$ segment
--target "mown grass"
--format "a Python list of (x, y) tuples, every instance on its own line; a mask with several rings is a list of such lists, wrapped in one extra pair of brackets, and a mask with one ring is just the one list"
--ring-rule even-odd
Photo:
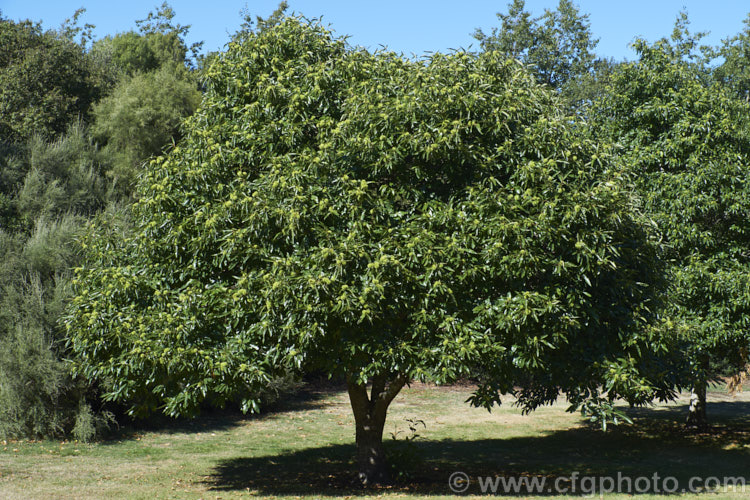
[[(709, 411), (714, 425), (709, 433), (695, 434), (684, 431), (685, 398), (673, 404), (629, 411), (637, 425), (612, 428), (606, 433), (588, 425), (578, 414), (565, 413), (565, 404), (544, 408), (526, 417), (510, 404), (490, 412), (470, 408), (464, 402), (471, 389), (467, 387), (438, 388), (416, 384), (404, 390), (393, 404), (385, 434), (390, 455), (402, 473), (397, 486), (364, 491), (354, 484), (353, 421), (344, 390), (308, 390), (260, 416), (249, 417), (223, 412), (148, 430), (122, 429), (114, 439), (94, 444), (67, 442), (0, 442), (0, 498), (218, 498), (275, 497), (304, 498), (367, 496), (401, 498), (449, 498), (448, 478), (455, 471), (465, 472), (471, 480), (466, 496), (481, 494), (477, 476), (544, 477), (570, 489), (574, 483), (563, 480), (576, 472), (584, 476), (674, 476), (685, 489), (690, 477), (746, 477), (750, 482), (750, 392), (733, 398), (719, 391), (711, 391)], [(750, 484), (744, 492), (690, 494), (695, 498), (750, 498)], [(408, 419), (424, 421), (417, 440), (407, 443), (402, 439), (410, 434)], [(588, 485), (578, 482), (576, 494)], [(660, 496), (651, 490), (644, 498)]]

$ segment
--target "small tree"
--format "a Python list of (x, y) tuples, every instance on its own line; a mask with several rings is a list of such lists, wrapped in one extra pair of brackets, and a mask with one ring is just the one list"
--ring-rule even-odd
[(694, 389), (688, 422), (699, 427), (706, 426), (706, 386), (715, 375), (710, 361), (720, 359), (741, 370), (747, 361), (748, 330), (747, 319), (750, 312), (750, 235), (750, 144), (747, 127), (748, 104), (726, 87), (712, 80), (704, 56), (696, 53), (699, 37), (688, 34), (686, 16), (682, 14), (677, 23), (671, 40), (663, 39), (651, 45), (640, 39), (634, 45), (640, 60), (620, 66), (612, 78), (610, 90), (595, 107), (599, 130), (622, 147), (623, 161), (631, 170), (637, 187), (644, 201), (644, 210), (655, 219), (668, 246), (671, 265), (669, 275), (671, 284), (668, 315), (673, 323), (687, 364), (687, 374), (680, 380)]
[(482, 373), (473, 404), (490, 406), (524, 374), (546, 394), (563, 388), (580, 395), (608, 379), (611, 396), (645, 388), (635, 369), (654, 341), (643, 327), (657, 269), (650, 227), (637, 213), (622, 178), (592, 141), (574, 136), (569, 119), (558, 113), (554, 98), (516, 63), (491, 52), (480, 55), (459, 53), (410, 62), (399, 55), (351, 49), (320, 26), (291, 18), (234, 42), (206, 71), (206, 93), (199, 111), (185, 122), (185, 139), (168, 154), (152, 162), (139, 186), (135, 235), (126, 241), (112, 241), (115, 233), (102, 228), (88, 242), (93, 264), (78, 270), (77, 293), (66, 322), (78, 371), (99, 380), (108, 398), (131, 403), (134, 414), (159, 408), (169, 415), (190, 414), (207, 396), (219, 401), (244, 393), (244, 410), (258, 410), (253, 393), (284, 370), (314, 368), (346, 380), (355, 420), (360, 479), (365, 485), (387, 480), (382, 434), (388, 407), (405, 383), (413, 379), (443, 383)]

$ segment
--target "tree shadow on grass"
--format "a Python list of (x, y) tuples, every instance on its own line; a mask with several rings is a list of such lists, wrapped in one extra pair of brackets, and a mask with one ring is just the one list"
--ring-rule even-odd
[[(540, 494), (547, 495), (574, 493), (569, 489), (575, 485), (578, 493), (592, 493), (591, 487), (610, 487), (602, 478), (622, 478), (618, 489), (624, 493), (656, 493), (674, 489), (676, 493), (691, 486), (703, 487), (703, 481), (690, 482), (692, 477), (711, 478), (743, 477), (750, 482), (750, 403), (714, 403), (710, 406), (717, 422), (707, 433), (687, 432), (681, 423), (686, 407), (628, 410), (638, 425), (613, 427), (604, 434), (600, 429), (587, 426), (541, 433), (537, 436), (502, 439), (423, 441), (409, 443), (386, 441), (389, 458), (400, 465), (402, 475), (394, 486), (363, 491), (356, 486), (353, 445), (334, 445), (300, 450), (280, 455), (229, 459), (220, 462), (207, 482), (212, 490), (242, 490), (275, 495), (326, 495), (377, 494), (390, 491), (428, 495), (451, 495), (447, 479), (457, 470), (466, 473), (471, 479), (466, 493), (481, 494), (477, 477), (545, 477), (545, 490), (537, 492), (522, 488), (516, 495)], [(583, 477), (596, 478), (593, 482), (581, 482)], [(515, 494), (500, 487), (497, 493)], [(568, 480), (577, 472), (577, 484)]]
[(225, 408), (217, 408), (209, 407), (202, 410), (200, 414), (192, 418), (173, 418), (160, 414), (154, 414), (145, 419), (127, 420), (100, 444), (117, 444), (123, 440), (138, 438), (145, 432), (154, 432), (166, 434), (172, 434), (202, 432), (217, 432), (230, 430), (250, 420), (264, 418), (274, 414), (314, 410), (326, 406), (325, 400), (339, 390), (334, 387), (305, 386), (293, 393), (281, 396), (278, 400), (264, 407), (260, 414), (244, 414), (235, 406), (229, 406)]
[(290, 412), (305, 411), (324, 408), (330, 404), (327, 400), (331, 397), (345, 391), (345, 386), (331, 384), (307, 384), (294, 393), (280, 398), (262, 411), (261, 415)]

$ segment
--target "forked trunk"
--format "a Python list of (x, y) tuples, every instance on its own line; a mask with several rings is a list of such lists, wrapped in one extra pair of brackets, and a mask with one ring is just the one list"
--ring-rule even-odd
[(368, 397), (366, 386), (358, 383), (350, 375), (347, 379), (350, 401), (355, 419), (358, 472), (359, 481), (364, 486), (379, 484), (387, 484), (389, 480), (389, 471), (382, 443), (382, 438), (388, 406), (406, 382), (405, 378), (400, 376), (390, 381), (386, 387), (386, 377), (376, 377), (372, 383), (371, 395)]

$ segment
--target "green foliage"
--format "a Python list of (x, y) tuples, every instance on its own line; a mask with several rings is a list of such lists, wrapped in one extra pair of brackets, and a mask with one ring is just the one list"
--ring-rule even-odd
[(287, 11), (289, 7), (288, 2), (282, 0), (277, 7), (269, 16), (265, 18), (256, 15), (254, 20), (246, 6), (241, 12), (243, 18), (243, 22), (240, 26), (239, 32), (235, 34), (235, 38), (244, 36), (271, 28), (279, 24), (284, 20)]
[(116, 184), (126, 193), (131, 192), (140, 164), (150, 156), (160, 154), (165, 147), (179, 138), (179, 127), (182, 120), (193, 113), (200, 102), (201, 96), (192, 77), (184, 68), (165, 66), (150, 73), (139, 73), (122, 79), (108, 96), (94, 106), (95, 121), (91, 131), (107, 144), (108, 151), (121, 157), (110, 174)]
[(6, 233), (0, 233), (0, 257), (3, 263), (0, 269), (0, 376), (0, 435), (14, 437), (61, 436), (70, 418), (65, 402), (70, 393), (80, 390), (69, 377), (67, 368), (58, 355), (59, 330), (56, 321), (61, 314), (68, 291), (68, 282), (63, 275), (50, 275), (50, 265), (63, 257), (58, 252), (63, 248), (53, 240), (62, 239), (70, 247), (70, 240), (77, 227), (76, 221), (69, 218), (56, 223), (39, 224), (39, 229), (27, 242)]
[(613, 399), (597, 397), (587, 399), (580, 403), (575, 400), (568, 411), (574, 411), (580, 406), (581, 415), (587, 418), (590, 423), (601, 425), (602, 430), (606, 431), (610, 421), (615, 425), (624, 422), (632, 424), (633, 422), (623, 411), (615, 406)]
[(681, 382), (702, 385), (711, 378), (710, 357), (718, 357), (739, 368), (746, 363), (750, 309), (750, 171), (750, 144), (747, 119), (750, 107), (727, 87), (710, 79), (706, 56), (696, 52), (699, 36), (692, 36), (687, 30), (687, 20), (683, 13), (670, 40), (663, 39), (651, 45), (640, 39), (633, 44), (639, 54), (639, 61), (622, 65), (612, 77), (610, 89), (595, 109), (598, 126), (607, 139), (620, 142), (622, 161), (631, 171), (646, 211), (656, 221), (668, 247), (671, 264), (669, 276), (671, 282), (666, 325), (680, 340), (688, 373)]
[(102, 209), (109, 196), (108, 187), (103, 180), (103, 174), (109, 167), (110, 159), (93, 144), (85, 128), (80, 125), (69, 126), (67, 133), (55, 141), (49, 142), (36, 138), (30, 140), (27, 152), (28, 169), (16, 197), (18, 215), (28, 221), (33, 221), (41, 217), (54, 217), (65, 213), (90, 214)]
[[(129, 32), (94, 43), (90, 52), (83, 51), (91, 37), (91, 26), (77, 27), (81, 9), (56, 32), (45, 32), (30, 22), (15, 23), (0, 19), (0, 38), (4, 50), (0, 57), (0, 134), (4, 135), (0, 150), (0, 252), (0, 350), (0, 435), (16, 437), (54, 437), (73, 434), (78, 440), (89, 440), (111, 424), (111, 414), (90, 409), (95, 392), (85, 381), (70, 376), (65, 359), (68, 355), (58, 321), (69, 297), (70, 269), (81, 262), (76, 239), (86, 220), (109, 204), (109, 212), (101, 217), (116, 221), (121, 231), (127, 231), (128, 223), (117, 214), (117, 203), (131, 195), (138, 164), (167, 145), (175, 134), (180, 119), (193, 111), (200, 98), (194, 80), (185, 67), (187, 50), (183, 38), (188, 28), (171, 24), (172, 10), (166, 6), (142, 22), (140, 34)], [(109, 98), (97, 105), (95, 129), (108, 146), (102, 150), (92, 142), (86, 123), (92, 103), (108, 88)]]
[(12, 224), (0, 229), (0, 435), (7, 437), (61, 437), (74, 428), (81, 398), (90, 396), (92, 390), (85, 382), (71, 377), (66, 363), (62, 331), (58, 322), (70, 294), (70, 269), (81, 260), (74, 241), (83, 227), (83, 217), (100, 209), (109, 197), (102, 178), (104, 158), (90, 142), (83, 128), (75, 125), (63, 137), (50, 142), (35, 138), (4, 156), (1, 189)]
[[(575, 137), (569, 118), (559, 113), (553, 96), (515, 63), (492, 51), (479, 55), (459, 53), (410, 62), (392, 53), (371, 53), (352, 49), (318, 25), (288, 19), (234, 44), (207, 70), (207, 91), (200, 109), (186, 121), (184, 140), (165, 156), (153, 161), (139, 185), (134, 237), (119, 242), (113, 229), (101, 228), (87, 240), (91, 261), (77, 272), (76, 295), (66, 321), (78, 372), (101, 383), (107, 399), (129, 402), (134, 413), (160, 408), (172, 415), (192, 412), (204, 398), (229, 399), (235, 392), (262, 388), (271, 378), (289, 369), (314, 368), (363, 383), (372, 378), (406, 377), (446, 383), (479, 371), (487, 376), (473, 403), (489, 405), (525, 374), (535, 388), (548, 373), (553, 387), (577, 392), (584, 380), (594, 387), (622, 364), (632, 368), (655, 341), (642, 326), (658, 271), (655, 262), (656, 243), (634, 207), (627, 186), (605, 152), (584, 137)], [(625, 375), (609, 385), (612, 395), (625, 394), (644, 381)], [(249, 396), (244, 409), (257, 409), (255, 398)], [(528, 397), (531, 406), (547, 400)]]
[(589, 72), (581, 74), (567, 83), (561, 94), (570, 112), (584, 118), (588, 118), (594, 103), (603, 98), (608, 91), (608, 87), (611, 78), (620, 63), (616, 62), (612, 59), (597, 59), (593, 63)]
[[(64, 391), (69, 382), (66, 368), (56, 355), (52, 347), (52, 340), (32, 317), (28, 318), (17, 318), (9, 329), (6, 325), (0, 337), (0, 434), (4, 437), (24, 437), (55, 436), (61, 434), (67, 417), (59, 411), (60, 393)], [(26, 312), (32, 314), (39, 309), (39, 301), (43, 299), (38, 281), (27, 284), (22, 290), (3, 288), (3, 307), (23, 305)], [(6, 312), (3, 319), (8, 320)]]
[(76, 440), (83, 442), (89, 442), (93, 440), (97, 433), (96, 431), (95, 416), (89, 405), (85, 403), (81, 403), (72, 432), (72, 434)]
[[(189, 67), (192, 63), (187, 57), (188, 50), (198, 51), (200, 44), (194, 44), (189, 50), (184, 39), (190, 27), (172, 23), (175, 14), (166, 2), (155, 13), (151, 12), (146, 19), (137, 21), (139, 32), (131, 31), (102, 39), (94, 43), (90, 56), (113, 82), (108, 95), (99, 101), (93, 109), (92, 133), (106, 148), (106, 154), (112, 158), (113, 164), (108, 174), (119, 198), (126, 198), (132, 195), (136, 178), (143, 162), (151, 156), (157, 155), (179, 138), (179, 124), (182, 119), (192, 114), (200, 101), (197, 79)], [(202, 58), (197, 60), (200, 65), (206, 63)]]
[(492, 29), (491, 34), (486, 34), (479, 28), (474, 34), (484, 51), (495, 50), (505, 55), (519, 60), (528, 66), (539, 82), (558, 90), (563, 89), (577, 78), (590, 73), (594, 66), (595, 60), (594, 50), (598, 42), (592, 36), (587, 15), (581, 15), (578, 9), (571, 0), (561, 0), (556, 10), (545, 9), (545, 13), (534, 19), (525, 8), (525, 0), (514, 0), (508, 7), (508, 14), (497, 13), (501, 25)]
[(86, 401), (82, 399), (79, 404), (78, 410), (75, 417), (75, 422), (71, 434), (77, 441), (84, 442), (89, 442), (101, 436), (113, 426), (116, 422), (114, 416), (111, 412), (106, 411), (95, 413)]
[(87, 23), (82, 27), (79, 24), (80, 17), (86, 12), (86, 8), (79, 8), (74, 13), (72, 17), (65, 20), (58, 31), (59, 35), (66, 39), (73, 41), (78, 37), (78, 44), (86, 50), (89, 41), (93, 40), (93, 31), (95, 27), (94, 25)]
[(424, 464), (424, 459), (416, 445), (415, 441), (422, 436), (418, 433), (427, 429), (424, 420), (406, 417), (404, 419), (408, 431), (399, 428), (394, 425), (394, 431), (390, 432), (391, 440), (388, 452), (388, 462), (391, 469), (391, 476), (402, 481), (411, 479), (415, 474)]
[(165, 0), (156, 12), (150, 12), (145, 19), (135, 21), (140, 33), (149, 39), (150, 44), (157, 60), (164, 62), (172, 60), (180, 63), (187, 62), (187, 52), (190, 51), (194, 60), (202, 46), (203, 42), (193, 43), (190, 47), (186, 46), (184, 39), (190, 29), (190, 25), (184, 26), (173, 23), (175, 12)]
[[(174, 12), (168, 4), (164, 3), (156, 12), (150, 12), (147, 18), (136, 22), (139, 28), (137, 32), (132, 30), (114, 35), (109, 35), (94, 42), (87, 56), (106, 82), (108, 91), (123, 78), (168, 68), (179, 74), (180, 70), (191, 69), (194, 63), (200, 63), (202, 59), (198, 55), (202, 42), (187, 46), (185, 39), (190, 27), (172, 23)], [(188, 57), (189, 50), (192, 55)]]
[(186, 61), (187, 48), (179, 34), (175, 32), (136, 33), (134, 30), (112, 36), (108, 36), (95, 42), (90, 55), (103, 65), (108, 66), (109, 71), (120, 72), (126, 75), (131, 76), (138, 73), (155, 71), (165, 65), (172, 67), (185, 65)]
[(37, 220), (55, 218), (67, 213), (90, 214), (102, 208), (111, 195), (102, 176), (110, 167), (111, 159), (91, 142), (85, 127), (79, 124), (70, 125), (66, 134), (51, 142), (37, 136), (21, 144), (6, 148), (0, 156), (0, 193), (8, 223), (2, 227), (7, 230), (20, 231), (29, 234)]
[(163, 61), (158, 60), (151, 45), (149, 38), (133, 31), (130, 31), (112, 36), (108, 36), (95, 42), (91, 51), (92, 57), (98, 59), (100, 63), (108, 66), (116, 71), (121, 71), (127, 75), (131, 75), (138, 72), (146, 72), (156, 70)]
[(86, 56), (83, 47), (63, 34), (52, 31), (43, 32), (40, 25), (27, 21), (17, 22), (0, 18), (0, 44), (3, 48), (0, 58), (0, 136), (4, 142), (23, 141), (35, 135), (51, 138), (63, 133), (71, 121), (88, 115), (89, 107), (100, 95), (101, 85)]
[[(58, 411), (61, 407), (59, 394), (67, 385), (66, 369), (47, 346), (34, 346), (38, 341), (38, 334), (20, 331), (11, 339), (3, 339), (0, 343), (3, 350), (0, 373), (3, 383), (0, 388), (0, 436), (7, 438), (25, 438), (54, 437), (63, 436), (67, 416)], [(6, 383), (23, 381), (26, 385)]]
[(740, 97), (746, 100), (750, 99), (750, 14), (744, 21), (744, 28), (739, 34), (724, 41), (722, 47), (719, 48), (718, 53), (724, 59), (722, 64), (715, 69), (715, 75), (717, 79), (734, 90)]

